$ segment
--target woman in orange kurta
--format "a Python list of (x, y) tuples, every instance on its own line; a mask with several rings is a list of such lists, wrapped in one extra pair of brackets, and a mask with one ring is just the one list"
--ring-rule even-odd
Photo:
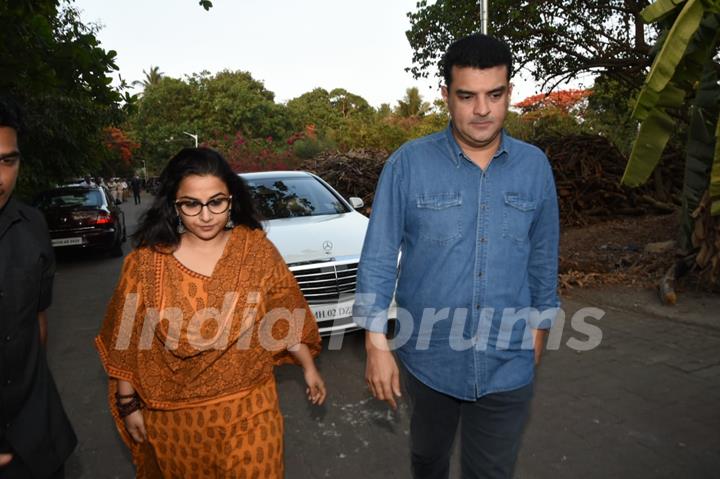
[(171, 160), (161, 176), (161, 187), (154, 204), (144, 216), (135, 238), (137, 248), (127, 255), (116, 291), (110, 302), (96, 345), (108, 375), (110, 408), (122, 438), (131, 451), (139, 478), (283, 478), (283, 425), (273, 375), (273, 366), (294, 361), (303, 367), (310, 400), (317, 405), (325, 401), (325, 387), (312, 359), (321, 349), (316, 323), (291, 272), (256, 220), (247, 188), (217, 152), (202, 148), (183, 150)]

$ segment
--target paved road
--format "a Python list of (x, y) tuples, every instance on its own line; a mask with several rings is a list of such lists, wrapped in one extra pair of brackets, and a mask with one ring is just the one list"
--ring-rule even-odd
[[(564, 299), (569, 321), (558, 350), (546, 353), (536, 385), (536, 394), (517, 469), (517, 478), (716, 478), (720, 476), (720, 330), (707, 325), (719, 325), (720, 299), (688, 295), (677, 309), (659, 312), (647, 306), (655, 301), (648, 292), (606, 291), (582, 291)], [(397, 413), (370, 399), (363, 382), (364, 358), (361, 334), (347, 335), (340, 350), (323, 352), (319, 362), (330, 391), (326, 407), (310, 407), (304, 398), (301, 371), (287, 365), (276, 372), (286, 423), (286, 463), (288, 479), (333, 478), (408, 478), (408, 408), (402, 402)], [(111, 420), (106, 406), (106, 380), (92, 343), (120, 269), (121, 260), (107, 257), (63, 254), (59, 259), (55, 301), (51, 311), (50, 362), (67, 409), (79, 436), (80, 444), (67, 466), (68, 478), (133, 478), (133, 468)], [(599, 347), (580, 353), (565, 345), (570, 338), (585, 342), (588, 337), (570, 327), (570, 316), (584, 306), (603, 307), (608, 314), (595, 323), (604, 333)], [(125, 203), (129, 224), (134, 224), (140, 209)], [(456, 462), (452, 477), (459, 477)]]

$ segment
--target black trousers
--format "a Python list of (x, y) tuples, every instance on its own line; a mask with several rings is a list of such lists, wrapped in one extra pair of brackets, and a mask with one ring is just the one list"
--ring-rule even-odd
[(448, 479), (452, 449), (458, 425), (460, 425), (462, 479), (508, 479), (512, 477), (523, 429), (527, 421), (533, 390), (533, 383), (516, 390), (491, 394), (474, 401), (463, 401), (436, 391), (425, 385), (405, 370), (404, 379), (412, 410), (410, 434), (412, 474), (414, 479)]
[[(0, 467), (0, 479), (25, 479), (34, 478), (30, 469), (16, 456), (6, 467)], [(65, 479), (64, 466), (46, 479)]]
[(137, 191), (133, 191), (134, 203), (136, 204), (140, 204), (141, 202), (140, 192), (139, 190)]

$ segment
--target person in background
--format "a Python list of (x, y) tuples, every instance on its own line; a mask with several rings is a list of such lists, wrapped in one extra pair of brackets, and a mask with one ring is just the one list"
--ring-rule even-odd
[(45, 349), (48, 335), (48, 309), (51, 303), (55, 265), (53, 252), (44, 218), (40, 212), (24, 204), (12, 196), (23, 160), (17, 140), (20, 131), (18, 109), (11, 100), (0, 98), (0, 339), (0, 449), (0, 479), (55, 479), (64, 477), (64, 464), (76, 446), (77, 440), (48, 367)]
[(455, 434), (459, 425), (462, 478), (512, 478), (522, 432), (528, 418), (533, 389), (534, 367), (538, 364), (547, 332), (555, 318), (559, 305), (557, 290), (559, 231), (558, 204), (551, 166), (541, 150), (509, 136), (503, 128), (511, 97), (512, 54), (506, 43), (478, 33), (451, 44), (441, 63), (446, 86), (441, 89), (452, 120), (446, 130), (406, 143), (389, 158), (379, 179), (359, 267), (354, 321), (366, 330), (366, 381), (373, 395), (395, 406), (400, 393), (400, 372), (386, 337), (387, 310), (395, 293), (398, 310), (399, 337), (409, 339), (397, 348), (412, 412), (410, 431), (412, 477), (419, 479), (447, 479)]
[(141, 203), (141, 181), (138, 175), (135, 175), (132, 179), (130, 183), (133, 194), (134, 204), (137, 205)]
[(124, 183), (121, 178), (114, 178), (114, 192), (115, 202), (119, 204), (124, 201), (123, 193), (124, 195)]
[[(283, 419), (280, 412), (273, 370), (275, 365), (293, 362), (303, 367), (308, 397), (313, 404), (323, 404), (327, 391), (313, 359), (322, 349), (316, 321), (283, 258), (267, 238), (257, 218), (249, 190), (218, 152), (205, 148), (187, 148), (171, 159), (160, 177), (160, 189), (150, 209), (143, 216), (134, 239), (136, 248), (126, 257), (118, 284), (95, 342), (109, 379), (110, 408), (121, 436), (131, 451), (139, 478), (240, 477), (283, 478)], [(149, 336), (144, 331), (155, 329)]]
[(83, 180), (80, 184), (81, 186), (85, 186), (90, 187), (96, 186), (95, 183), (89, 175), (86, 175)]

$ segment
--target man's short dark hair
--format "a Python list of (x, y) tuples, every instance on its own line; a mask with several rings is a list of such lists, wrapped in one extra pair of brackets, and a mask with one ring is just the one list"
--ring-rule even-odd
[(19, 107), (13, 99), (4, 96), (0, 96), (0, 127), (8, 127), (14, 129), (19, 134), (21, 127), (21, 116)]
[(479, 33), (464, 37), (452, 43), (443, 57), (441, 65), (446, 86), (450, 86), (452, 79), (452, 66), (485, 69), (505, 65), (507, 69), (507, 78), (509, 82), (512, 72), (512, 54), (506, 43), (493, 37)]

